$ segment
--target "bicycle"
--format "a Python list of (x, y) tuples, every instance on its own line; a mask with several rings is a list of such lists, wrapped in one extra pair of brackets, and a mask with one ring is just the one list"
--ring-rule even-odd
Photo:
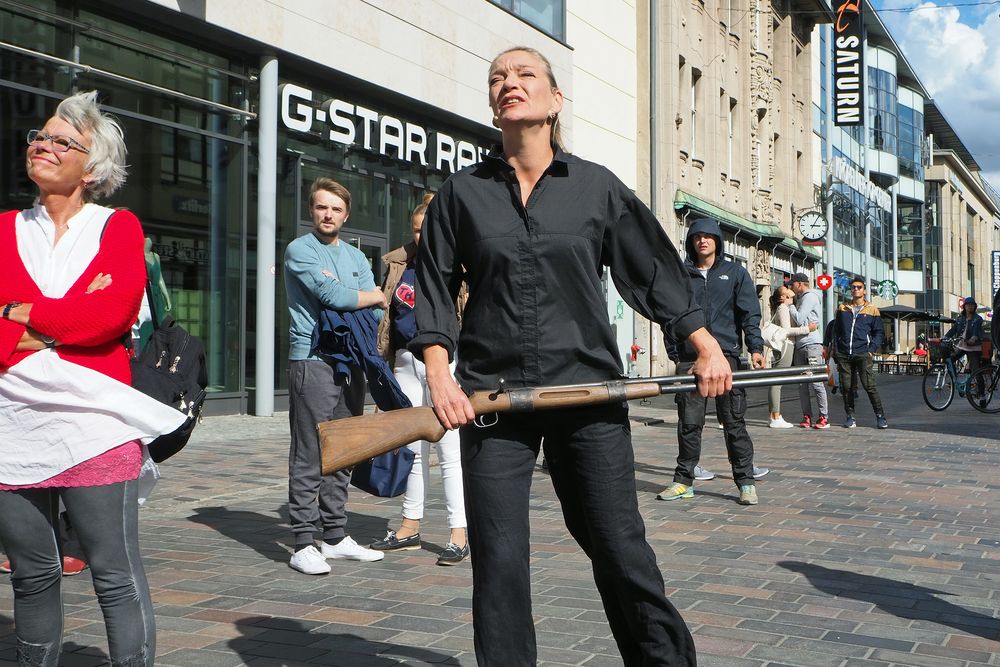
[(960, 396), (964, 396), (969, 382), (968, 363), (964, 357), (958, 360), (957, 366), (952, 357), (955, 346), (955, 340), (942, 339), (940, 343), (940, 360), (930, 366), (926, 372), (923, 381), (923, 398), (929, 408), (936, 411), (942, 411), (948, 408), (951, 404), (957, 391)]
[(967, 394), (967, 398), (972, 407), (981, 412), (988, 414), (1000, 413), (1000, 354), (993, 363), (985, 365), (976, 371), (969, 380), (969, 388)]

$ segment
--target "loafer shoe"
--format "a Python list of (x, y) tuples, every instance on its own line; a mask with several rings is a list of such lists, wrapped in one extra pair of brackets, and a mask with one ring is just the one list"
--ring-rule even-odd
[(319, 551), (323, 558), (330, 559), (344, 559), (371, 562), (381, 560), (385, 557), (383, 552), (359, 546), (351, 537), (347, 536), (341, 542), (336, 545), (330, 545), (324, 542), (320, 542), (320, 547)]
[(88, 568), (88, 564), (86, 561), (70, 556), (63, 556), (62, 561), (62, 576), (74, 576), (79, 574)]
[(316, 575), (327, 574), (331, 571), (331, 567), (321, 553), (314, 545), (311, 545), (293, 553), (289, 561), (289, 567), (302, 573), (312, 575)]
[(443, 566), (449, 566), (459, 564), (468, 557), (470, 552), (468, 544), (461, 547), (453, 543), (449, 543), (438, 557), (437, 564)]
[(382, 551), (416, 550), (421, 548), (421, 539), (419, 533), (401, 539), (397, 537), (397, 532), (389, 529), (385, 538), (371, 543), (368, 547), (373, 550)]

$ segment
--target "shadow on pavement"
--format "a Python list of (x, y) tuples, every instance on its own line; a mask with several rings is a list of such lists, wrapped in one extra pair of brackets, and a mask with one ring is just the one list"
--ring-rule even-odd
[[(103, 665), (108, 664), (110, 658), (101, 648), (85, 646), (72, 641), (62, 643), (60, 664), (87, 665)], [(10, 644), (12, 654), (16, 643), (14, 637), (14, 619), (5, 615), (0, 615), (0, 648), (7, 648), (3, 645)], [(86, 651), (79, 655), (73, 655), (78, 651)], [(14, 664), (4, 662), (0, 659), (1, 664)]]
[[(283, 504), (277, 511), (280, 517), (251, 511), (235, 510), (222, 506), (197, 507), (187, 520), (210, 527), (222, 535), (253, 549), (262, 556), (276, 562), (283, 563), (289, 559), (289, 549), (284, 545), (293, 543), (293, 536), (288, 524), (287, 506)], [(384, 536), (386, 521), (383, 517), (348, 512), (348, 533), (360, 544), (365, 545)]]
[(872, 604), (881, 610), (896, 617), (914, 620), (922, 620), (953, 628), (962, 632), (990, 640), (1000, 640), (1000, 629), (995, 618), (973, 611), (943, 600), (936, 596), (952, 594), (901, 581), (833, 569), (798, 561), (779, 561), (778, 566), (804, 575), (813, 587), (830, 596), (856, 600)]
[[(228, 641), (228, 645), (249, 665), (262, 658), (278, 659), (296, 664), (315, 661), (322, 655), (321, 664), (348, 667), (374, 667), (418, 663), (431, 663), (437, 665), (460, 665), (459, 660), (451, 655), (419, 647), (399, 646), (349, 633), (314, 632), (313, 629), (327, 624), (280, 617), (248, 617), (237, 622), (236, 627), (245, 635)], [(399, 631), (386, 629), (385, 632), (394, 634)]]

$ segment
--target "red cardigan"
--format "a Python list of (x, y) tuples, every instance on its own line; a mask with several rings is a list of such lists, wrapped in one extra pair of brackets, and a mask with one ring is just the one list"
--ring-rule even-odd
[[(0, 286), (0, 305), (15, 301), (34, 304), (30, 313), (30, 327), (42, 334), (54, 337), (60, 344), (55, 348), (61, 358), (95, 370), (127, 384), (131, 382), (128, 354), (122, 344), (123, 337), (137, 319), (146, 281), (143, 232), (138, 220), (130, 211), (120, 210), (113, 214), (107, 224), (96, 256), (77, 281), (62, 298), (54, 299), (43, 296), (27, 272), (18, 252), (15, 231), (16, 210), (0, 214), (0, 267), (5, 267)], [(0, 317), (0, 373), (32, 353), (14, 351), (26, 327)], [(113, 282), (106, 288), (86, 295), (86, 289), (98, 273), (110, 275)]]

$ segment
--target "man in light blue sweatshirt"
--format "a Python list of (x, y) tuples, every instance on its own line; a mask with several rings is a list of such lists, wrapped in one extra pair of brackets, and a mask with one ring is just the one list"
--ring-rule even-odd
[[(362, 414), (365, 389), (364, 374), (360, 368), (353, 369), (349, 377), (337, 376), (332, 366), (313, 354), (311, 342), (313, 330), (324, 308), (347, 312), (372, 307), (380, 320), (387, 305), (383, 292), (376, 287), (368, 259), (356, 247), (341, 241), (339, 234), (350, 213), (351, 196), (346, 188), (329, 178), (319, 178), (313, 184), (310, 195), (310, 212), (314, 227), (313, 231), (291, 242), (285, 252), (284, 275), (290, 319), (289, 382), (289, 415), (291, 430), (289, 462), (289, 519), (295, 538), (295, 550), (289, 562), (291, 568), (307, 574), (327, 574), (331, 569), (326, 559), (374, 561), (384, 558), (384, 553), (362, 547), (346, 534), (346, 500), (350, 472), (342, 471), (327, 476), (321, 475), (321, 452), (316, 424), (320, 422)], [(317, 549), (314, 532), (322, 532)]]
[[(806, 326), (814, 322), (818, 327), (809, 333), (796, 337), (794, 342), (793, 365), (823, 365), (823, 337), (820, 328), (822, 313), (822, 299), (819, 292), (811, 288), (811, 281), (805, 273), (794, 273), (790, 280), (790, 286), (795, 295), (794, 305), (790, 306), (790, 313), (795, 326)], [(799, 425), (804, 428), (829, 429), (828, 410), (828, 398), (824, 381), (813, 383), (799, 385), (799, 394), (803, 417)], [(813, 421), (810, 393), (816, 397), (818, 416)]]

